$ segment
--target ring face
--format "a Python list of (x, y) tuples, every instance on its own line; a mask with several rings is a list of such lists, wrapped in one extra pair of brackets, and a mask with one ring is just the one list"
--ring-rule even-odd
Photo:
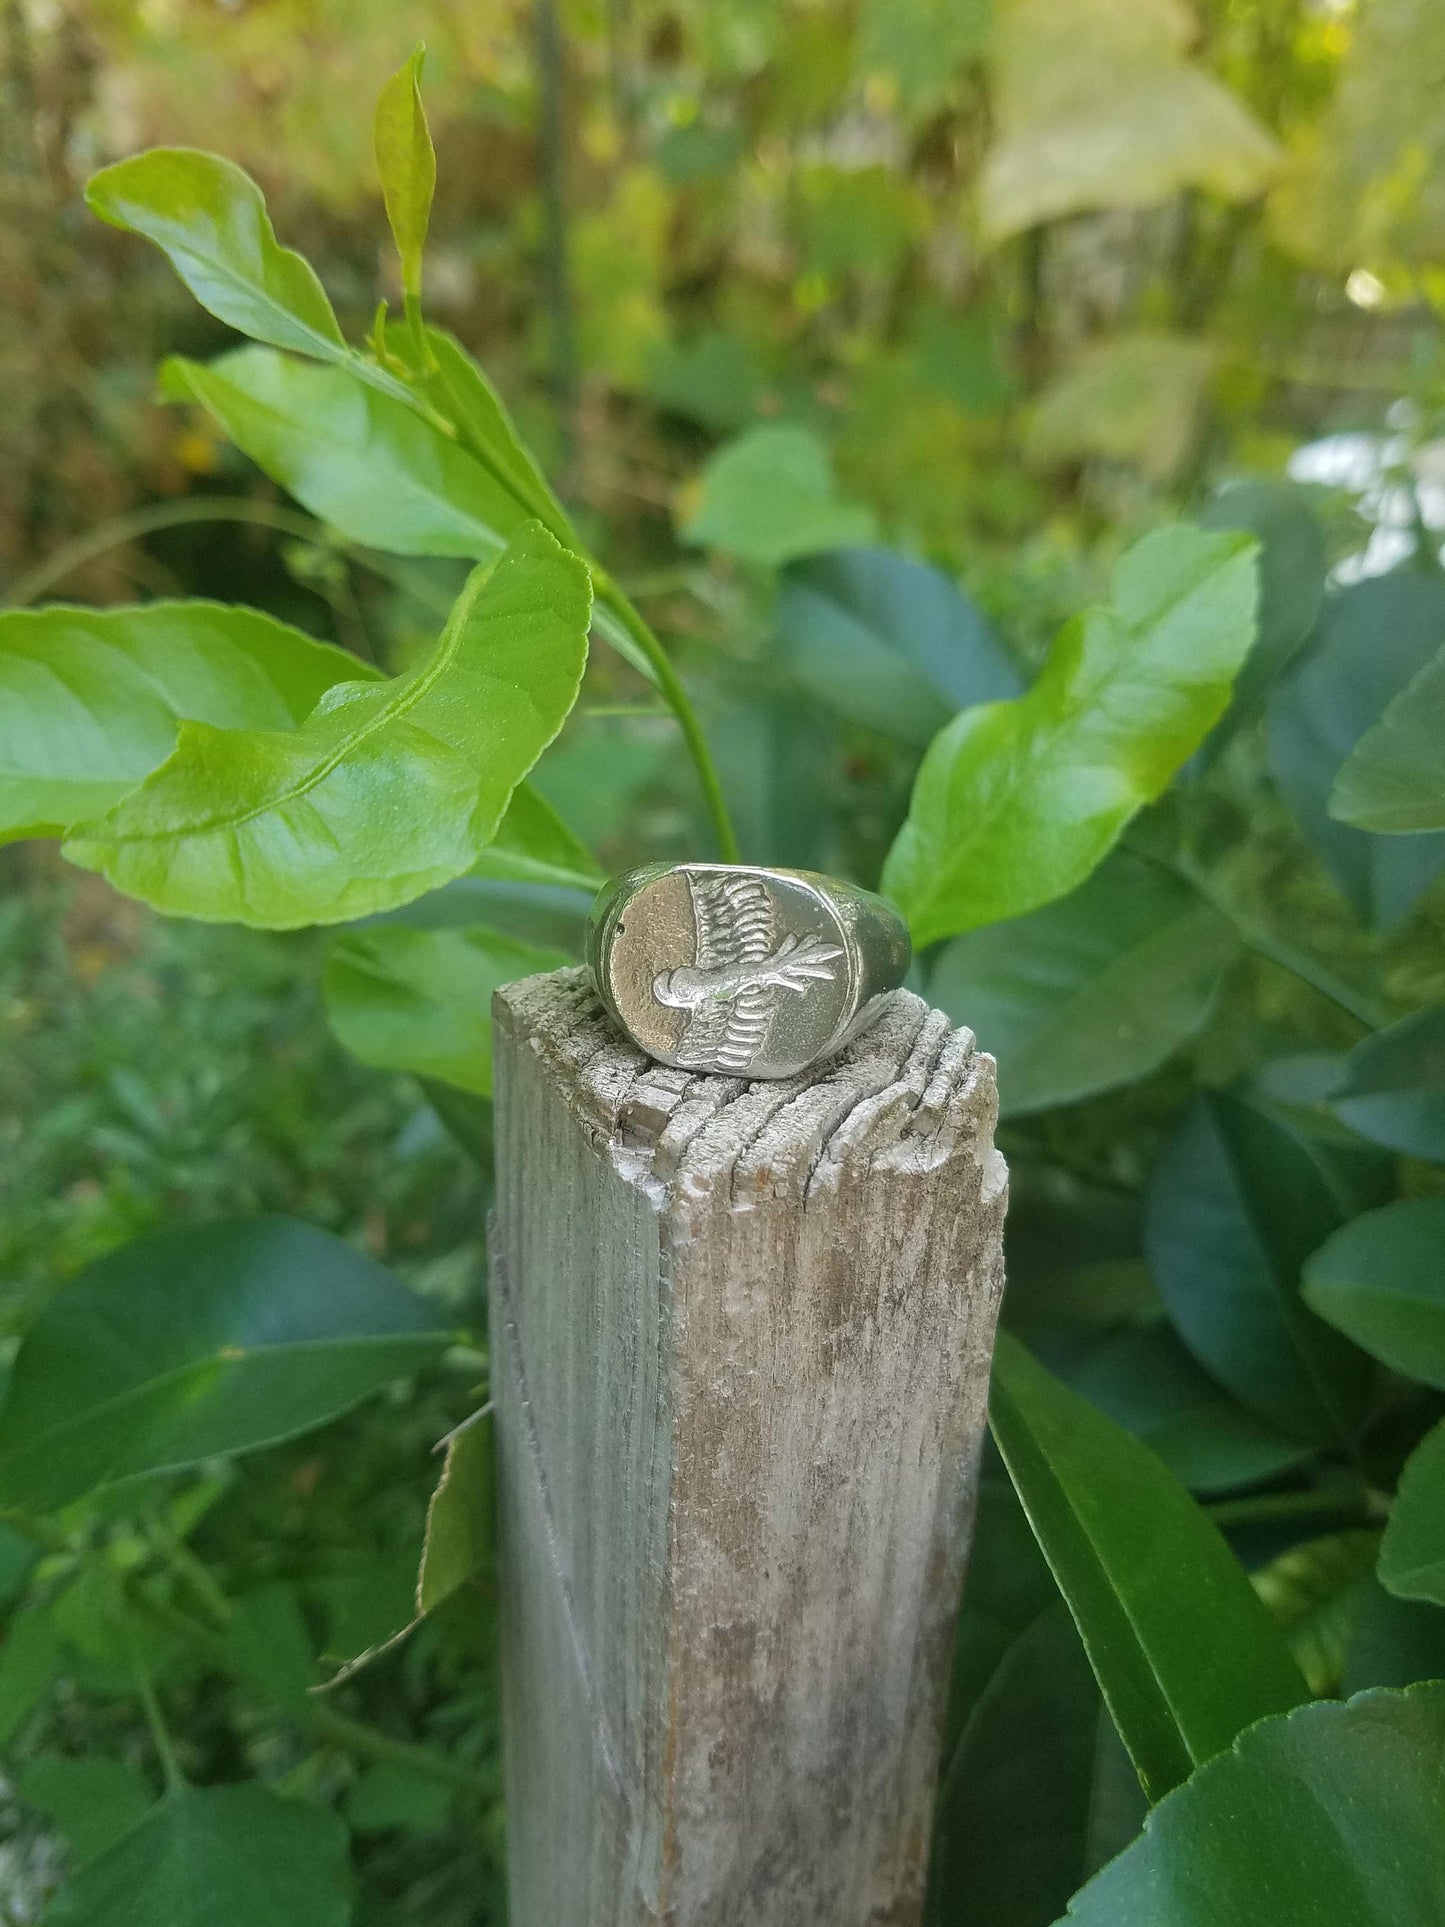
[(589, 929), (588, 954), (597, 988), (615, 1019), (647, 1054), (681, 1069), (749, 1078), (789, 1077), (842, 1044), (857, 1027), (862, 1005), (902, 980), (908, 961), (907, 932), (891, 907), (855, 887), (801, 872), (716, 864), (651, 866), (624, 876), (599, 899)]

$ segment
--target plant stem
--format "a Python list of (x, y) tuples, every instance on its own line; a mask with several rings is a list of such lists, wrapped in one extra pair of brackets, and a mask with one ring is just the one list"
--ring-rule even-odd
[(307, 1711), (307, 1722), (318, 1737), (330, 1740), (352, 1752), (375, 1761), (387, 1761), (403, 1767), (419, 1776), (474, 1793), (489, 1790), (483, 1777), (438, 1752), (394, 1737), (321, 1704), (316, 1704)]
[(186, 1783), (147, 1668), (142, 1655), (132, 1619), (127, 1612), (125, 1623), (135, 1684), (157, 1754), (161, 1762), (168, 1789), (174, 1791), (183, 1787)]
[(740, 851), (721, 782), (695, 710), (669, 658), (656, 636), (614, 579), (605, 570), (593, 564), (596, 592), (622, 623), (653, 671), (659, 690), (676, 717), (695, 766), (722, 861), (733, 863), (740, 861)]
[(1388, 1514), (1389, 1503), (1382, 1495), (1366, 1491), (1345, 1493), (1315, 1490), (1311, 1491), (1264, 1494), (1214, 1502), (1204, 1507), (1211, 1519), (1221, 1527), (1305, 1516), (1353, 1513), (1373, 1522)]

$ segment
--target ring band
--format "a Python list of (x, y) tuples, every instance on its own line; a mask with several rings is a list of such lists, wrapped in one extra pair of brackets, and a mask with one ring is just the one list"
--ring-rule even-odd
[(614, 1020), (647, 1055), (680, 1069), (752, 1079), (790, 1077), (842, 1048), (872, 1019), (881, 997), (903, 983), (911, 961), (911, 944), (905, 920), (885, 899), (850, 883), (810, 872), (714, 863), (645, 866), (625, 873), (600, 894), (587, 924), (587, 959), (600, 997)]

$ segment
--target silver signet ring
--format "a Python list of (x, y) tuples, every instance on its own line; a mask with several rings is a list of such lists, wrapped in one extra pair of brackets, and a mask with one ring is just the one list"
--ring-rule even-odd
[(751, 1079), (789, 1077), (843, 1047), (875, 1015), (881, 996), (902, 984), (911, 960), (911, 941), (902, 917), (887, 900), (850, 883), (810, 872), (714, 863), (645, 866), (624, 874), (601, 893), (588, 920), (587, 958), (599, 995), (616, 1023), (651, 1057), (684, 1070)]

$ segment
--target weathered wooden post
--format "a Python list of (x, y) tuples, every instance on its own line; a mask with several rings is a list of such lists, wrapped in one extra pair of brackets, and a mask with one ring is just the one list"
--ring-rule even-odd
[(654, 1065), (610, 1026), (583, 971), (561, 971), (511, 985), (495, 998), (498, 1182), (490, 1313), (501, 1505), (507, 1793), (513, 1927), (902, 1927), (919, 1919), (944, 1692), (974, 1493), (998, 1300), (1006, 1172), (990, 1138), (996, 1109), (992, 1062), (946, 1018), (904, 990), (844, 1054), (786, 1082), (753, 1085)]

